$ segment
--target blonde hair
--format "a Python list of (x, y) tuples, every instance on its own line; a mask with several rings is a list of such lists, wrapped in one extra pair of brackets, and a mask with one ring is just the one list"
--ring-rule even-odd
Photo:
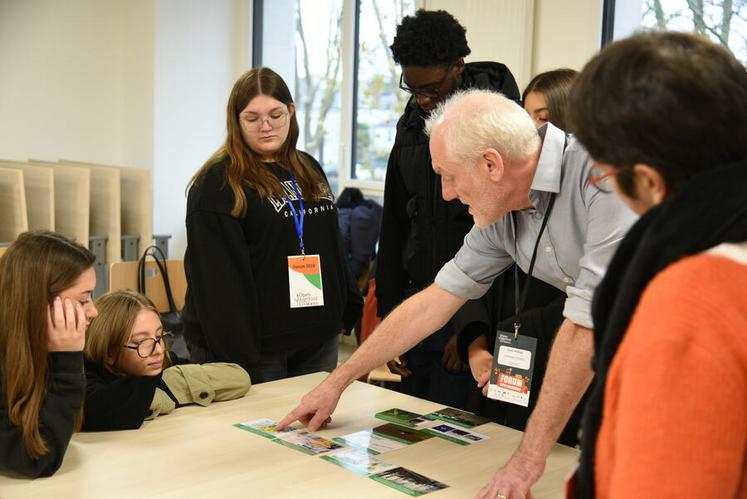
[(499, 93), (481, 89), (471, 89), (455, 93), (452, 97), (440, 103), (427, 119), (425, 126), (426, 134), (430, 135), (436, 126), (443, 127), (445, 144), (449, 159), (464, 165), (473, 165), (487, 148), (494, 148), (506, 161), (523, 160), (535, 150), (540, 140), (535, 127), (529, 115), (517, 104)]
[[(95, 303), (98, 313), (89, 326), (86, 338), (84, 353), (86, 360), (102, 367), (113, 374), (121, 376), (126, 375), (116, 367), (124, 345), (128, 343), (138, 314), (143, 310), (148, 310), (153, 312), (160, 318), (157, 308), (150, 299), (136, 292), (129, 290), (119, 290), (103, 294)], [(164, 347), (164, 369), (171, 365), (171, 360), (167, 351)], [(112, 363), (106, 361), (111, 358), (116, 360)]]
[(62, 235), (46, 231), (32, 231), (21, 234), (0, 259), (0, 375), (2, 379), (4, 396), (10, 422), (22, 429), (24, 443), (30, 456), (36, 459), (48, 452), (48, 446), (39, 429), (39, 416), (49, 380), (48, 351), (48, 314), (51, 301), (62, 292), (73, 286), (83, 273), (94, 265), (95, 257), (89, 250)]

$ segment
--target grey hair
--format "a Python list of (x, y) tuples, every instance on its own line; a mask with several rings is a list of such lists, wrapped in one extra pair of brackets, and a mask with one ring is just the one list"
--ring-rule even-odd
[(523, 160), (535, 150), (539, 141), (538, 133), (529, 115), (516, 103), (499, 93), (481, 89), (471, 89), (458, 92), (438, 105), (425, 121), (425, 133), (430, 136), (435, 126), (446, 126), (444, 136), (447, 153), (450, 160), (466, 165), (473, 165), (487, 148), (494, 148), (505, 161)]

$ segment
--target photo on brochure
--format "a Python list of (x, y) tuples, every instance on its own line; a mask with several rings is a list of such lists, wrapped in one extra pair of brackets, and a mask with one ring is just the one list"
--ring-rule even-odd
[(444, 489), (448, 487), (446, 484), (436, 481), (405, 468), (401, 467), (392, 469), (370, 476), (371, 479), (401, 491), (411, 496), (418, 496)]
[(446, 440), (462, 445), (469, 445), (487, 440), (491, 437), (447, 424), (439, 424), (423, 430), (425, 432)]
[(365, 450), (369, 453), (375, 455), (407, 447), (408, 445), (376, 434), (373, 430), (369, 429), (338, 437), (334, 437), (333, 440), (348, 445)]
[(383, 420), (410, 427), (414, 427), (424, 421), (421, 414), (416, 413), (397, 408), (393, 408), (388, 410), (376, 413), (375, 417)]
[(439, 420), (458, 425), (468, 429), (491, 422), (488, 418), (482, 417), (469, 412), (449, 407), (445, 407), (429, 414), (427, 416), (433, 417)]
[(373, 429), (373, 432), (386, 438), (409, 445), (417, 443), (434, 437), (432, 435), (416, 429), (405, 427), (394, 423), (387, 423)]
[(362, 476), (367, 477), (373, 474), (380, 473), (397, 467), (397, 465), (387, 462), (379, 458), (374, 457), (364, 450), (360, 449), (346, 449), (334, 453), (321, 456), (321, 458)]
[(277, 422), (268, 418), (261, 418), (259, 419), (234, 424), (233, 426), (238, 428), (270, 439), (275, 439), (278, 435), (297, 431), (300, 427), (292, 425), (285, 428), (279, 431), (275, 428)]
[(308, 432), (303, 430), (280, 434), (272, 441), (310, 455), (316, 455), (343, 448), (345, 447), (341, 444), (328, 439)]

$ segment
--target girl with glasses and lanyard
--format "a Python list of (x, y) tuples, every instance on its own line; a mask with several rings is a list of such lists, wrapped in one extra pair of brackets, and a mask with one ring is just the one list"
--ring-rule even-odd
[(255, 68), (242, 75), (234, 85), (227, 106), (227, 136), (225, 142), (193, 177), (189, 187), (186, 222), (188, 247), (184, 258), (188, 287), (184, 312), (185, 335), (193, 362), (220, 361), (234, 362), (247, 369), (256, 383), (335, 368), (337, 364), (338, 334), (351, 329), (360, 316), (362, 300), (345, 258), (333, 195), (321, 166), (309, 155), (296, 149), (299, 132), (294, 103), (287, 86), (280, 76), (268, 68)]
[(122, 290), (105, 294), (96, 301), (99, 314), (90, 327), (85, 346), (86, 395), (83, 425), (83, 431), (102, 431), (140, 428), (144, 420), (168, 413), (180, 406), (194, 403), (205, 406), (214, 401), (232, 400), (243, 396), (251, 386), (248, 374), (239, 365), (222, 363), (172, 365), (172, 357), (169, 353), (169, 333), (164, 333), (157, 309), (149, 299), (133, 291)]

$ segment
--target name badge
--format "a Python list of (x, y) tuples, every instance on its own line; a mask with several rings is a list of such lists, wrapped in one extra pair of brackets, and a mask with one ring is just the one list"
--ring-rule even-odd
[(288, 269), (290, 308), (299, 308), (324, 306), (323, 289), (320, 258), (320, 255), (297, 255), (299, 256), (288, 256)]
[(494, 353), (494, 358), (488, 390), (488, 397), (494, 399), (522, 406), (528, 407), (531, 390), (531, 383), (534, 366), (534, 360), (537, 342), (536, 338), (523, 335), (518, 335), (515, 340), (515, 334), (498, 330)]

